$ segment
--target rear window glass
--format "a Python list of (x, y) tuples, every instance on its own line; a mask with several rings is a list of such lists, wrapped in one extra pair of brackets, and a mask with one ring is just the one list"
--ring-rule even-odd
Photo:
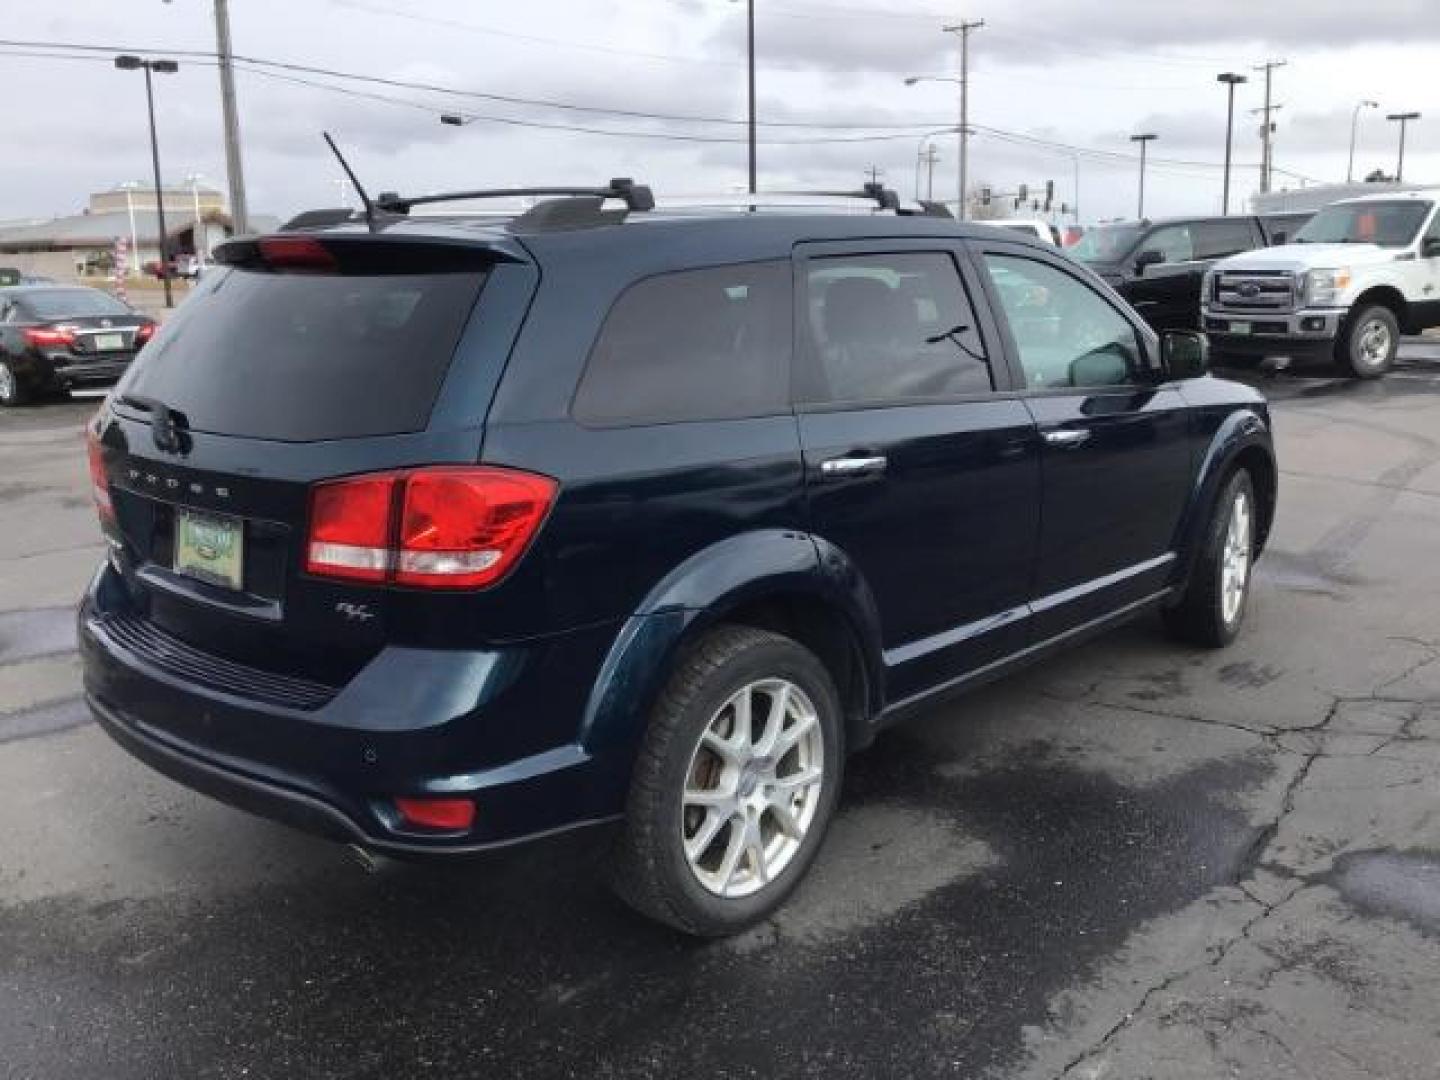
[(121, 392), (153, 397), (185, 414), (192, 430), (288, 441), (306, 441), (404, 433), (423, 429), (483, 280), (483, 274), (457, 273), (361, 276), (282, 274), (237, 270), (214, 270), (176, 312), (121, 384)]
[(574, 416), (585, 424), (610, 425), (751, 417), (784, 412), (788, 406), (789, 359), (792, 341), (792, 288), (789, 262), (774, 261), (664, 274), (638, 283), (623, 294), (609, 314), (593, 350), (574, 403)]
[(135, 314), (129, 307), (107, 294), (91, 289), (75, 288), (47, 290), (27, 293), (19, 301), (20, 309), (32, 318), (45, 321), (70, 317), (115, 316), (127, 316)]

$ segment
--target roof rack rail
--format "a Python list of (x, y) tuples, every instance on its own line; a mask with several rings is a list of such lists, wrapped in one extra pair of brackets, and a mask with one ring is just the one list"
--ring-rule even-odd
[(654, 208), (654, 198), (649, 186), (636, 184), (631, 178), (614, 178), (605, 187), (576, 187), (560, 186), (496, 189), (482, 189), (405, 197), (393, 192), (381, 193), (375, 201), (379, 209), (398, 214), (408, 214), (412, 207), (429, 204), (491, 198), (557, 197), (583, 199), (587, 201), (614, 199), (624, 202), (627, 211), (646, 211)]
[(869, 182), (860, 190), (801, 190), (769, 191), (747, 194), (729, 194), (692, 205), (703, 206), (716, 206), (725, 205), (758, 207), (766, 204), (766, 200), (781, 199), (842, 199), (874, 202), (881, 211), (889, 211), (901, 216), (917, 216), (954, 218), (948, 208), (942, 203), (922, 200), (910, 205), (903, 204), (895, 191), (875, 182)]

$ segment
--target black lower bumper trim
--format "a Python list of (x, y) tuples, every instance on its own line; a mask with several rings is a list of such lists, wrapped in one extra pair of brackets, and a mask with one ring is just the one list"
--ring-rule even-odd
[(104, 731), (132, 756), (181, 784), (237, 808), (337, 842), (350, 843), (378, 853), (405, 858), (458, 856), (502, 849), (617, 820), (619, 815), (570, 823), (560, 827), (526, 835), (478, 843), (461, 841), (420, 842), (372, 835), (341, 810), (314, 795), (243, 774), (185, 752), (142, 730), (87, 693), (86, 701)]

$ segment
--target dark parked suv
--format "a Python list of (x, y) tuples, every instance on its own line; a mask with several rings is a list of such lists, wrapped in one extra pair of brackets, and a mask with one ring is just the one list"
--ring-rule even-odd
[(1084, 263), (1128, 300), (1155, 330), (1173, 329), (1198, 330), (1201, 325), (1201, 294), (1205, 273), (1216, 261), (1244, 252), (1284, 243), (1313, 215), (1303, 211), (1257, 216), (1228, 216), (1116, 222), (1089, 229), (1067, 252)]
[(1235, 636), (1275, 505), (1276, 477), (1266, 405), (1252, 389), (1206, 376), (1199, 335), (1157, 336), (1102, 282), (1048, 246), (935, 217), (889, 213), (654, 211), (642, 188), (623, 185), (545, 201), (514, 220), (407, 217), (407, 200), (383, 199), (372, 228), (355, 220), (227, 243), (216, 268), (150, 343), (94, 422), (90, 447), (94, 493), (110, 550), (79, 610), (87, 697), (104, 728), (129, 751), (182, 782), (236, 804), (385, 854), (453, 856), (613, 821), (613, 875), (623, 896), (652, 916), (696, 934), (726, 934), (774, 910), (809, 866), (837, 803), (845, 758), (903, 715), (1135, 616), (1158, 610), (1181, 638), (1215, 647)]

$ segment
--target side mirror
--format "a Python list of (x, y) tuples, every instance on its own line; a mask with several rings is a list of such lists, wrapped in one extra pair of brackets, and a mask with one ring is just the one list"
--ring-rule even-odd
[(1135, 260), (1134, 268), (1136, 276), (1143, 276), (1147, 267), (1163, 263), (1166, 261), (1164, 253), (1157, 249), (1146, 249), (1138, 254)]
[(1164, 375), (1172, 379), (1188, 379), (1202, 376), (1209, 371), (1209, 350), (1208, 339), (1203, 333), (1192, 331), (1168, 330), (1161, 334), (1161, 368)]
[(1422, 241), (1421, 256), (1427, 258), (1440, 257), (1440, 237), (1427, 237)]

